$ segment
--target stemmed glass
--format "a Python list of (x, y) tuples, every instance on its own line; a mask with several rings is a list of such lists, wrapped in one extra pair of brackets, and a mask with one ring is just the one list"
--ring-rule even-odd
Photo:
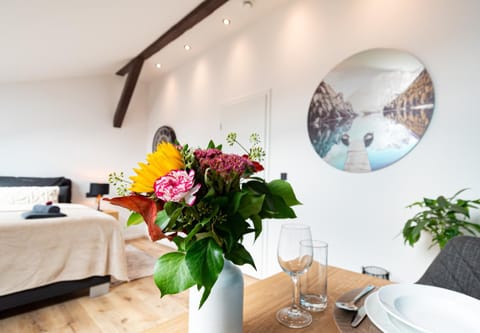
[(278, 261), (283, 271), (287, 273), (292, 278), (293, 286), (293, 296), (291, 306), (279, 310), (276, 315), (277, 320), (282, 324), (291, 328), (301, 328), (306, 327), (312, 323), (312, 317), (310, 313), (300, 308), (299, 301), (299, 291), (298, 284), (299, 276), (305, 272), (312, 265), (312, 246), (302, 246), (300, 242), (304, 240), (311, 240), (311, 233), (309, 225), (298, 224), (284, 224), (281, 229), (277, 252)]

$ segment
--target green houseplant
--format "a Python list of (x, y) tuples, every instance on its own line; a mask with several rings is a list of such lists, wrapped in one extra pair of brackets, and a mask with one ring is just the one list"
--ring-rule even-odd
[(470, 208), (475, 209), (480, 208), (480, 199), (472, 200), (468, 200), (456, 198), (467, 189), (462, 189), (449, 198), (440, 196), (435, 199), (425, 198), (421, 201), (410, 204), (407, 208), (418, 207), (423, 209), (406, 222), (402, 231), (404, 242), (412, 246), (420, 239), (422, 230), (432, 234), (432, 247), (436, 244), (442, 249), (451, 238), (460, 235), (464, 235), (465, 232), (477, 236), (480, 232), (480, 225), (472, 222), (471, 223)]

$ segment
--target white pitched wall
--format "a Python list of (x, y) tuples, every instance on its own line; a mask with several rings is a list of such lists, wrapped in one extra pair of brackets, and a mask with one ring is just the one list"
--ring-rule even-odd
[[(0, 176), (26, 176), (49, 177), (64, 176), (72, 179), (73, 183), (72, 201), (96, 207), (95, 198), (85, 198), (90, 182), (107, 182), (109, 172), (116, 171), (130, 172), (137, 162), (145, 159), (145, 153), (150, 146), (146, 144), (147, 138), (147, 123), (146, 90), (144, 83), (138, 85), (121, 129), (113, 128), (113, 117), (123, 85), (123, 79), (112, 77), (98, 77), (0, 85)], [(120, 210), (122, 225), (129, 214), (126, 210), (110, 207), (107, 202), (102, 202), (102, 208)], [(143, 234), (143, 229), (127, 229), (127, 236)], [(112, 188), (109, 196), (116, 195)]]
[[(413, 249), (405, 245), (399, 234), (405, 222), (414, 212), (404, 206), (425, 196), (449, 195), (464, 187), (472, 188), (467, 197), (480, 197), (479, 158), (478, 154), (480, 113), (477, 109), (478, 81), (480, 74), (480, 2), (473, 0), (395, 0), (294, 0), (232, 38), (221, 43), (196, 59), (164, 77), (151, 86), (149, 98), (151, 105), (148, 133), (150, 139), (158, 125), (169, 125), (175, 128), (179, 141), (204, 146), (210, 138), (222, 140), (218, 125), (223, 106), (235, 100), (271, 90), (271, 113), (267, 176), (271, 179), (279, 177), (281, 172), (286, 172), (304, 206), (297, 208), (298, 220), (312, 225), (314, 237), (330, 243), (330, 264), (358, 271), (362, 265), (380, 265), (390, 270), (392, 279), (399, 281), (414, 281), (421, 275), (436, 253), (436, 249), (429, 249), (425, 238)], [(425, 65), (433, 79), (436, 96), (436, 107), (432, 122), (422, 140), (412, 152), (390, 167), (369, 174), (353, 174), (336, 170), (320, 159), (310, 144), (306, 124), (308, 108), (313, 92), (322, 79), (335, 65), (356, 52), (377, 47), (403, 49), (416, 55)], [(269, 274), (279, 269), (274, 256), (280, 221), (270, 221), (261, 268)]]

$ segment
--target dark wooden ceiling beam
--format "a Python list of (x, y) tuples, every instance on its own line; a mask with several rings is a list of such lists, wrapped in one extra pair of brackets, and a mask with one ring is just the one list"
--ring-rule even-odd
[[(140, 53), (136, 58), (141, 58), (145, 60), (151, 57), (177, 38), (200, 22), (229, 0), (208, 0), (203, 2), (181, 20), (177, 23)], [(122, 76), (128, 73), (135, 59), (133, 59), (118, 71), (116, 74)]]
[(144, 62), (146, 60), (200, 22), (229, 0), (207, 0), (204, 1), (150, 45), (118, 71), (116, 74), (123, 76), (128, 74), (114, 117), (113, 123), (114, 127), (121, 127), (137, 82)]
[(117, 128), (121, 127), (129, 105), (132, 96), (138, 80), (144, 61), (144, 60), (140, 58), (136, 58), (132, 63), (130, 70), (127, 76), (126, 80), (116, 111), (114, 115), (113, 126)]

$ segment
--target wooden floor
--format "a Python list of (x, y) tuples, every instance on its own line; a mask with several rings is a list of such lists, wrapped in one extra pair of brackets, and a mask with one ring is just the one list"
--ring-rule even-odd
[[(113, 286), (108, 294), (95, 298), (91, 298), (85, 293), (66, 297), (58, 298), (53, 301), (43, 302), (33, 306), (23, 307), (18, 310), (0, 313), (0, 332), (11, 333), (73, 333), (114, 333), (119, 332), (138, 333), (143, 332), (188, 310), (188, 291), (175, 295), (170, 295), (160, 299), (159, 292), (150, 276), (133, 281)], [(128, 243), (156, 257), (168, 251), (169, 248), (142, 238), (128, 241)], [(255, 279), (245, 276), (245, 285), (255, 283)]]

